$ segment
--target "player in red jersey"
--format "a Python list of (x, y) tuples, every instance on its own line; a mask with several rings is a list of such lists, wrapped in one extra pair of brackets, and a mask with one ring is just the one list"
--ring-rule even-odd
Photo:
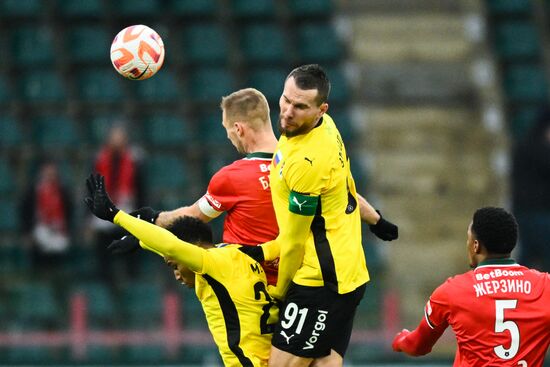
[(490, 366), (508, 366), (533, 367), (542, 366), (550, 343), (550, 275), (517, 264), (510, 256), (518, 237), (517, 223), (514, 217), (501, 208), (486, 207), (479, 209), (475, 212), (467, 233), (467, 246), (469, 262), (473, 270), (450, 278), (433, 292), (425, 307), (425, 316), (416, 329), (411, 332), (405, 329), (396, 335), (392, 345), (393, 349), (414, 356), (427, 355), (449, 324), (456, 335), (458, 347), (453, 366), (469, 367)]
[[(269, 167), (277, 141), (271, 123), (268, 103), (264, 95), (255, 88), (242, 89), (222, 98), (221, 104), (222, 114), (222, 124), (226, 131), (228, 137), (239, 153), (246, 154), (246, 157), (220, 169), (211, 179), (206, 193), (193, 204), (170, 211), (155, 211), (150, 208), (142, 208), (130, 214), (166, 228), (177, 218), (185, 216), (192, 216), (208, 222), (226, 212), (223, 234), (223, 242), (254, 246), (275, 239), (278, 233), (278, 228), (271, 199), (271, 193), (269, 185)], [(139, 242), (131, 235), (109, 245), (111, 251), (122, 253), (139, 248)], [(277, 270), (274, 263), (263, 264), (269, 284), (276, 284)]]

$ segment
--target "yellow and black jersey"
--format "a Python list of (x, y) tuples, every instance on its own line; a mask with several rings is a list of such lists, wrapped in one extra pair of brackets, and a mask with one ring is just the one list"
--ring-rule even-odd
[(195, 291), (202, 305), (208, 324), (225, 366), (245, 366), (249, 367), (266, 366), (269, 358), (273, 328), (278, 316), (278, 309), (266, 290), (267, 284), (266, 276), (260, 263), (263, 259), (263, 254), (270, 251), (269, 247), (246, 247), (222, 244), (207, 250), (181, 240), (167, 230), (119, 211), (115, 217), (115, 222), (140, 239), (141, 246), (164, 257), (168, 257), (186, 266), (197, 274), (195, 282)]
[[(270, 179), (272, 198), (280, 231), (282, 234), (296, 215), (313, 217), (310, 227), (302, 230), (309, 231), (305, 245), (303, 262), (291, 281), (306, 286), (325, 286), (342, 294), (350, 292), (369, 280), (361, 239), (361, 225), (356, 190), (344, 144), (332, 118), (325, 114), (317, 126), (308, 133), (291, 137), (281, 136), (273, 158)], [(279, 278), (283, 277), (281, 265), (279, 271)], [(281, 243), (281, 248), (286, 245)]]

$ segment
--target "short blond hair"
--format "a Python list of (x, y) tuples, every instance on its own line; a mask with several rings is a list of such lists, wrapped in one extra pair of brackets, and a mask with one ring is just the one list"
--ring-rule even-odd
[(237, 122), (237, 121), (246, 123), (254, 130), (260, 130), (267, 126), (271, 126), (269, 105), (265, 96), (259, 91), (253, 88), (245, 88), (232, 93), (230, 95), (222, 97), (220, 107), (225, 113), (229, 123)]

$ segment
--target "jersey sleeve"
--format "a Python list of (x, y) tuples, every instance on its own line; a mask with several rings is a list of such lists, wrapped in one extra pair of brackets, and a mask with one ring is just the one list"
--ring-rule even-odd
[(216, 218), (224, 212), (230, 210), (236, 203), (239, 199), (234, 189), (234, 186), (231, 178), (230, 171), (227, 167), (224, 167), (214, 175), (211, 179), (206, 193), (199, 199), (198, 203), (199, 207), (203, 214), (211, 218)]
[(202, 273), (204, 260), (207, 255), (207, 251), (197, 246), (181, 240), (167, 230), (143, 220), (134, 217), (120, 210), (116, 215), (114, 219), (114, 223), (124, 228), (140, 240), (140, 244), (144, 248), (154, 252), (164, 257), (169, 257), (186, 266), (191, 270), (195, 272)]
[(424, 313), (425, 318), (427, 323), (432, 329), (442, 327), (447, 327), (450, 313), (449, 301), (448, 294), (449, 280), (443, 284), (441, 285), (433, 292), (425, 306)]

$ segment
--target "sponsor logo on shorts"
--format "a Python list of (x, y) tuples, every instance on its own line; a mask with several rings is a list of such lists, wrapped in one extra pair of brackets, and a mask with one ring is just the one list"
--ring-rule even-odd
[(312, 333), (308, 340), (306, 340), (303, 350), (313, 349), (317, 341), (320, 334), (319, 332), (325, 330), (326, 326), (325, 322), (327, 317), (328, 311), (318, 310), (317, 320), (316, 321), (313, 328)]

